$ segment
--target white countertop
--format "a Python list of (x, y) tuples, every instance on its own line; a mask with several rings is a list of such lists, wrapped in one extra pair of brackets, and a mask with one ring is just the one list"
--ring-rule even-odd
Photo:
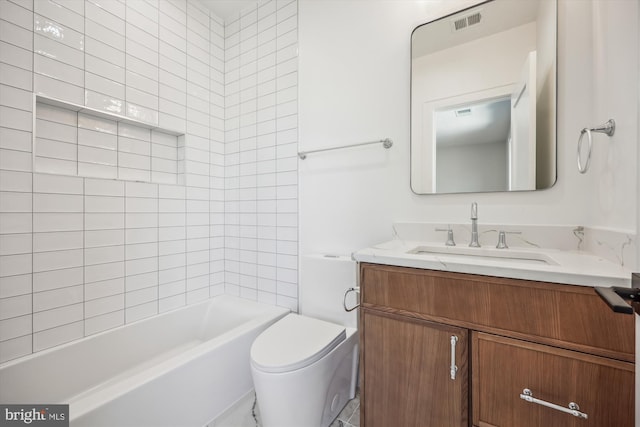
[[(577, 285), (608, 287), (612, 286), (631, 287), (631, 271), (607, 259), (586, 252), (552, 249), (530, 248), (499, 249), (523, 257), (551, 259), (551, 263), (539, 262), (532, 260), (504, 259), (472, 255), (475, 248), (459, 247), (459, 251), (467, 253), (467, 257), (445, 252), (458, 250), (440, 243), (413, 241), (396, 239), (357, 251), (352, 256), (355, 261), (362, 262), (465, 273)], [(435, 249), (434, 253), (407, 253), (420, 245)], [(494, 248), (480, 248), (477, 253), (481, 255), (488, 253), (498, 254)], [(436, 253), (441, 248), (443, 253)]]

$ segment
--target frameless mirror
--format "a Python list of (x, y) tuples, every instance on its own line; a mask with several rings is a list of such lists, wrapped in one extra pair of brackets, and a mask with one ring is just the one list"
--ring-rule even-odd
[(556, 0), (491, 0), (417, 27), (411, 36), (411, 189), (419, 194), (538, 190), (551, 187), (556, 182), (556, 57), (557, 7)]

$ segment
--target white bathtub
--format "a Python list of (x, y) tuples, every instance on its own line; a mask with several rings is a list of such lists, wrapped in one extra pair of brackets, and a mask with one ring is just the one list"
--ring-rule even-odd
[(184, 426), (202, 427), (217, 417), (252, 389), (249, 356), (250, 346), (257, 335), (268, 326), (289, 312), (287, 309), (265, 305), (229, 296), (220, 296), (209, 300), (111, 330), (0, 365), (0, 403), (39, 404), (69, 404), (71, 426), (105, 427)]

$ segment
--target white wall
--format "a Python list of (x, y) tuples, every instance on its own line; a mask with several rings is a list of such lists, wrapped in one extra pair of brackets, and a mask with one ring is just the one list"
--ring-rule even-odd
[[(348, 252), (390, 238), (392, 221), (468, 222), (470, 202), (478, 201), (480, 223), (588, 225), (636, 232), (636, 165), (638, 68), (637, 3), (629, 1), (604, 1), (560, 0), (558, 43), (558, 179), (554, 188), (538, 192), (423, 196), (414, 195), (409, 188), (409, 101), (410, 33), (415, 26), (453, 11), (467, 2), (322, 1), (300, 0), (300, 147), (304, 149), (389, 137), (394, 140), (394, 147), (387, 152), (379, 147), (338, 151), (309, 157), (300, 166), (301, 252), (330, 251)], [(576, 168), (576, 145), (581, 127), (605, 121), (610, 115), (619, 121), (618, 131), (612, 139), (597, 134), (591, 169), (587, 175), (580, 175)]]

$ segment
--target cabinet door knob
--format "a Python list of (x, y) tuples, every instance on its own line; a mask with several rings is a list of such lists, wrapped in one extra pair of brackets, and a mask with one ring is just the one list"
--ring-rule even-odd
[(580, 412), (578, 404), (570, 402), (567, 408), (553, 403), (538, 399), (533, 397), (533, 394), (531, 390), (526, 387), (520, 395), (520, 398), (528, 402), (537, 404), (569, 414), (579, 418), (587, 419), (588, 415), (584, 412)]
[(458, 339), (458, 337), (454, 335), (453, 334), (450, 338), (451, 350), (451, 355), (450, 376), (451, 380), (455, 380), (458, 368), (456, 364), (456, 346)]

